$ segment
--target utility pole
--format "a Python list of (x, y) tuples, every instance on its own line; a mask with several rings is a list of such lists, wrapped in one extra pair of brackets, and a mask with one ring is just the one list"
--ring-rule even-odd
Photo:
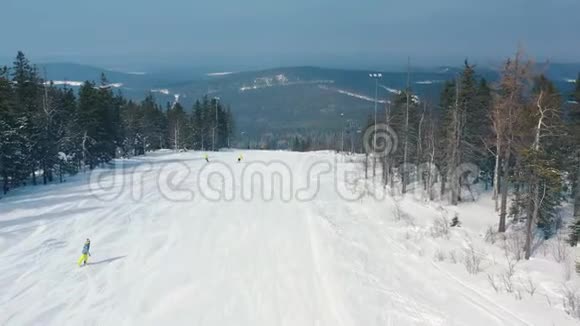
[[(377, 141), (376, 143), (377, 135), (377, 116), (378, 94), (378, 80), (383, 77), (381, 73), (372, 73), (368, 75), (375, 80), (375, 90), (374, 111), (374, 127), (373, 134), (374, 132), (373, 139), (373, 150), (376, 151), (377, 147)], [(376, 156), (374, 152), (373, 153), (373, 181), (376, 174)]]
[(215, 105), (215, 118), (214, 125), (212, 133), (212, 151), (215, 151), (216, 139), (216, 131), (218, 124), (218, 105), (219, 97), (214, 97)]
[(344, 131), (345, 127), (344, 122), (344, 113), (341, 113), (341, 125), (342, 123), (341, 132), (341, 152), (344, 152)]
[(409, 125), (409, 121), (410, 89), (410, 57), (408, 57), (407, 72), (406, 102), (405, 124), (404, 141), (403, 170), (401, 173), (402, 185), (402, 193), (405, 194), (406, 192), (406, 187), (408, 168), (407, 162), (408, 152), (408, 143)]

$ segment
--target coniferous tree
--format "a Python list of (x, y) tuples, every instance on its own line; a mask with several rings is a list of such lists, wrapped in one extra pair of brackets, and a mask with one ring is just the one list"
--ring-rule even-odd
[(526, 204), (525, 208), (520, 211), (525, 211), (526, 219), (526, 233), (525, 256), (528, 260), (531, 255), (533, 235), (536, 224), (543, 232), (545, 238), (549, 238), (557, 226), (556, 213), (562, 198), (562, 180), (561, 149), (560, 145), (562, 138), (561, 103), (560, 96), (554, 85), (542, 75), (535, 79), (533, 91), (534, 97), (530, 104), (534, 110), (525, 111), (534, 113), (528, 118), (532, 123), (532, 128), (522, 130), (526, 138), (526, 131), (532, 130), (529, 136), (530, 142), (522, 152), (522, 165), (526, 179), (523, 200)]
[(476, 99), (473, 110), (469, 112), (466, 129), (468, 130), (467, 137), (468, 145), (471, 149), (470, 152), (471, 156), (469, 160), (477, 165), (481, 169), (481, 174), (484, 178), (486, 189), (491, 181), (494, 170), (494, 158), (489, 148), (489, 140), (492, 136), (492, 123), (491, 119), (492, 101), (492, 94), (491, 89), (485, 78), (480, 78), (477, 90)]
[(56, 106), (59, 108), (55, 115), (56, 127), (57, 148), (58, 152), (58, 173), (60, 182), (64, 182), (64, 174), (73, 174), (77, 172), (80, 166), (80, 159), (82, 155), (82, 150), (80, 145), (81, 141), (81, 132), (78, 126), (78, 115), (76, 99), (73, 90), (69, 88), (66, 88), (56, 93)]
[(191, 135), (190, 129), (189, 120), (182, 106), (177, 102), (173, 107), (169, 108), (167, 112), (167, 117), (168, 135), (169, 145), (176, 151), (183, 150), (187, 150), (190, 146), (190, 133)]
[(433, 200), (434, 198), (433, 186), (439, 177), (437, 173), (438, 169), (436, 165), (438, 156), (437, 157), (438, 140), (440, 139), (437, 128), (439, 121), (434, 109), (433, 106), (425, 102), (420, 120), (419, 137), (421, 156), (418, 157), (418, 175), (423, 186), (423, 191), (425, 192), (427, 200)]
[(186, 113), (181, 104), (174, 102), (165, 113), (150, 93), (141, 103), (126, 100), (120, 93), (114, 94), (106, 77), (102, 75), (98, 84), (90, 81), (85, 82), (78, 91), (78, 100), (73, 89), (57, 87), (49, 82), (45, 82), (39, 77), (35, 67), (19, 52), (11, 69), (0, 68), (0, 178), (3, 193), (30, 180), (36, 185), (37, 174), (41, 175), (45, 184), (53, 181), (56, 175), (62, 183), (66, 174), (73, 174), (86, 167), (91, 169), (118, 156), (142, 155), (149, 151), (171, 146), (177, 149), (206, 148), (213, 130), (216, 134), (217, 148), (228, 146), (234, 125), (230, 108), (222, 105), (215, 99), (210, 101), (206, 95), (202, 102), (197, 101), (191, 114)]
[(102, 112), (100, 112), (100, 105), (97, 91), (93, 82), (86, 81), (81, 87), (79, 91), (78, 118), (78, 122), (82, 133), (81, 146), (82, 161), (84, 165), (88, 165), (91, 169), (95, 167), (99, 161), (99, 157), (98, 146), (100, 131), (103, 121)]
[(58, 164), (58, 126), (60, 122), (58, 112), (61, 110), (58, 104), (59, 91), (50, 85), (44, 85), (43, 90), (41, 109), (35, 115), (35, 123), (38, 134), (38, 154), (39, 166), (42, 172), (44, 185), (53, 180), (53, 170)]
[(441, 98), (441, 105), (444, 117), (443, 131), (444, 143), (444, 171), (447, 183), (450, 189), (450, 202), (455, 205), (461, 200), (461, 186), (466, 176), (460, 175), (458, 168), (462, 163), (474, 163), (480, 168), (488, 156), (485, 146), (485, 140), (488, 136), (489, 130), (489, 115), (490, 91), (485, 80), (477, 81), (474, 67), (465, 60), (463, 73), (456, 81), (446, 83)]
[(204, 139), (204, 135), (205, 129), (204, 131), (203, 116), (203, 109), (199, 100), (197, 100), (193, 107), (192, 121), (193, 137), (193, 148), (197, 150), (202, 150), (205, 148)]
[(567, 121), (567, 130), (569, 134), (569, 147), (568, 154), (569, 158), (568, 171), (569, 169), (570, 182), (572, 186), (573, 210), (574, 218), (571, 227), (570, 243), (576, 246), (580, 238), (580, 74), (576, 81), (575, 90), (571, 97), (570, 102), (569, 115)]
[(17, 56), (13, 64), (12, 73), (12, 81), (14, 85), (14, 93), (18, 116), (22, 124), (23, 130), (19, 133), (23, 140), (20, 144), (22, 145), (21, 151), (25, 159), (26, 168), (32, 177), (32, 183), (36, 185), (36, 174), (39, 158), (37, 154), (41, 152), (39, 149), (39, 134), (37, 126), (34, 124), (35, 116), (39, 109), (41, 98), (40, 86), (41, 82), (38, 76), (36, 68), (31, 65), (29, 61), (22, 52), (18, 52)]
[(154, 97), (150, 94), (149, 94), (142, 103), (143, 117), (143, 127), (144, 139), (146, 151), (155, 150), (163, 148), (166, 148), (167, 144), (166, 140), (167, 128), (167, 119), (160, 106), (155, 101)]
[(2, 179), (2, 191), (5, 195), (11, 187), (14, 187), (24, 177), (23, 172), (27, 167), (25, 154), (20, 151), (24, 147), (22, 135), (20, 133), (24, 128), (20, 128), (26, 125), (25, 120), (17, 115), (14, 90), (8, 75), (8, 69), (5, 67), (0, 69), (0, 176)]
[(396, 165), (399, 167), (398, 172), (401, 178), (402, 188), (402, 193), (406, 192), (406, 187), (410, 182), (410, 178), (413, 173), (412, 169), (413, 163), (417, 162), (417, 134), (419, 118), (418, 109), (419, 104), (415, 95), (409, 89), (395, 95), (392, 101), (391, 111), (390, 109), (392, 125), (398, 136), (398, 147), (397, 151), (393, 156)]
[(449, 129), (452, 123), (450, 120), (452, 110), (455, 110), (456, 86), (456, 81), (446, 81), (443, 88), (440, 98), (439, 111), (439, 122), (438, 135), (440, 140), (437, 147), (437, 158), (440, 174), (440, 196), (443, 197), (447, 187), (448, 176), (450, 171), (448, 157), (448, 151), (451, 145), (451, 140), (449, 136)]

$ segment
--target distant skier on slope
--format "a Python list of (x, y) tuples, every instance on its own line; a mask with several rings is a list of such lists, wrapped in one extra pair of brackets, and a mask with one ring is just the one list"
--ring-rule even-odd
[(206, 162), (209, 162), (209, 159), (208, 154), (205, 154), (204, 157)]
[(240, 163), (241, 162), (243, 158), (242, 154), (240, 154), (237, 159), (237, 162)]
[(90, 255), (90, 239), (87, 238), (82, 250), (82, 254), (78, 261), (78, 266), (85, 265), (87, 264), (88, 258)]

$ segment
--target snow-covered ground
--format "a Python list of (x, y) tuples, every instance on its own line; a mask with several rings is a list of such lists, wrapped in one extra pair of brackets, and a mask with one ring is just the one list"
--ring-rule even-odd
[(206, 73), (206, 76), (214, 77), (217, 76), (224, 76), (229, 75), (235, 73), (233, 72), (213, 72), (211, 73)]
[[(243, 163), (235, 163), (240, 151), (209, 153), (210, 165), (199, 152), (180, 153), (162, 152), (123, 161), (114, 171), (109, 166), (94, 173), (70, 177), (65, 184), (22, 188), (0, 200), (0, 325), (413, 325), (575, 325), (579, 323), (564, 312), (562, 293), (564, 284), (572, 289), (579, 284), (575, 274), (553, 259), (557, 242), (540, 244), (533, 260), (518, 262), (497, 235), (494, 242), (484, 233), (496, 221), (491, 200), (484, 195), (479, 201), (451, 208), (413, 198), (381, 197), (372, 185), (347, 187), (342, 176), (345, 170), (361, 174), (360, 165), (330, 152), (304, 153), (245, 151)], [(76, 263), (86, 237), (92, 240), (90, 264), (79, 268)], [(450, 219), (457, 214), (463, 227), (448, 229), (436, 223), (444, 216)], [(510, 261), (514, 272), (506, 273)], [(508, 248), (515, 246), (508, 238)]]
[[(324, 85), (319, 85), (317, 86), (321, 89), (337, 92), (344, 95), (371, 102), (375, 103), (375, 98), (370, 97), (365, 95), (359, 94), (345, 90), (340, 89), (336, 88), (331, 88)], [(384, 100), (376, 100), (377, 103), (385, 104), (388, 101)]]

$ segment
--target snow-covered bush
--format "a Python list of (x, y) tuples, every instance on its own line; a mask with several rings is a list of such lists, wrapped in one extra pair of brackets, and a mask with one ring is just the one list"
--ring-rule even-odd
[(432, 227), (431, 228), (431, 234), (433, 238), (437, 238), (442, 237), (449, 238), (450, 230), (450, 224), (447, 218), (443, 213), (439, 218), (435, 219)]
[(456, 250), (451, 250), (449, 253), (449, 258), (450, 262), (453, 262), (451, 263), (456, 264), (458, 261), (457, 255), (455, 251)]
[(483, 259), (480, 253), (479, 254), (473, 245), (474, 244), (469, 244), (468, 248), (465, 249), (464, 265), (465, 265), (467, 271), (471, 274), (476, 274), (480, 272), (481, 270), (481, 264)]
[(515, 273), (515, 268), (517, 264), (519, 261), (520, 257), (516, 255), (514, 255), (509, 251), (504, 249), (504, 254), (506, 259), (507, 265), (507, 270), (506, 274), (511, 278)]
[(392, 209), (392, 211), (395, 221), (403, 221), (409, 226), (413, 226), (415, 225), (413, 217), (402, 210), (400, 204), (397, 200), (395, 200), (394, 205)]
[(519, 261), (524, 258), (525, 236), (522, 232), (511, 232), (506, 235), (504, 242), (504, 250), (506, 257), (511, 257), (517, 261)]
[(506, 272), (501, 275), (502, 283), (503, 281), (504, 289), (509, 293), (513, 293), (514, 291), (513, 276), (513, 272), (508, 269)]
[(403, 213), (401, 209), (400, 204), (396, 199), (394, 202), (394, 204), (392, 209), (394, 220), (396, 221), (400, 221)]
[(558, 234), (554, 240), (551, 245), (551, 250), (552, 256), (556, 262), (560, 263), (569, 261), (570, 253), (569, 244), (566, 240), (562, 234)]
[(435, 253), (434, 256), (434, 260), (440, 262), (445, 260), (445, 254), (442, 250), (438, 249)]
[(534, 296), (535, 293), (537, 289), (537, 285), (533, 282), (532, 278), (528, 275), (528, 277), (526, 281), (521, 283), (523, 284), (526, 291), (530, 296)]
[(494, 245), (497, 239), (497, 233), (493, 227), (493, 226), (489, 225), (487, 229), (485, 235), (484, 240), (489, 243)]
[(580, 319), (580, 295), (577, 290), (574, 290), (565, 286), (563, 288), (563, 304), (565, 312), (571, 316), (575, 318)]
[(562, 266), (563, 276), (564, 280), (568, 281), (571, 280), (573, 273), (573, 262), (569, 256), (567, 259), (561, 262)]
[(499, 286), (496, 279), (494, 274), (487, 274), (488, 278), (488, 281), (495, 292), (499, 292)]

